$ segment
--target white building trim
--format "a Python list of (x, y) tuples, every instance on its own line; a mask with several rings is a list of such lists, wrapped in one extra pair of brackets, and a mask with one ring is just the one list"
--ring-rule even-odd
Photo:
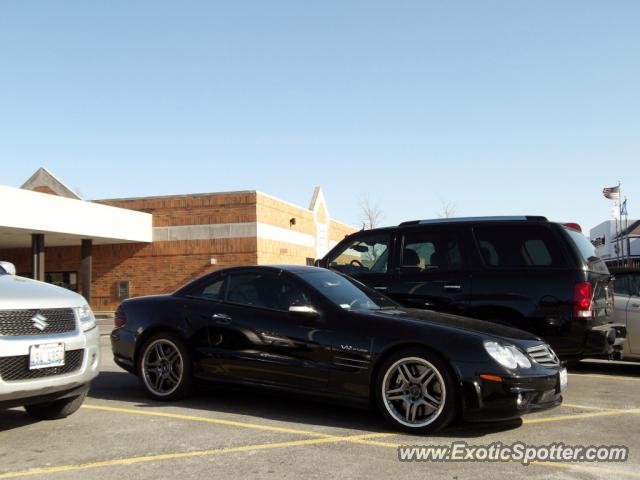
[(242, 238), (253, 237), (260, 239), (277, 241), (285, 243), (313, 248), (315, 244), (315, 236), (260, 222), (246, 222), (242, 223), (235, 223), (155, 227), (153, 231), (153, 241), (176, 241)]

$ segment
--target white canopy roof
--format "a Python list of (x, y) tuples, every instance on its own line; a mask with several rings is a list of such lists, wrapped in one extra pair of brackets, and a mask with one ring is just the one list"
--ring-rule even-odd
[(51, 246), (79, 245), (81, 239), (92, 239), (95, 244), (104, 244), (138, 242), (152, 242), (152, 215), (146, 213), (103, 205), (86, 201), (0, 185), (0, 248), (18, 248), (31, 246), (31, 233), (45, 233), (45, 245)]

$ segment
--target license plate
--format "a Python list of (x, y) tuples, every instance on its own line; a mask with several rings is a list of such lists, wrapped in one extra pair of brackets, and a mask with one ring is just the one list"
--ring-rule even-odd
[(34, 345), (30, 347), (29, 362), (29, 369), (33, 370), (54, 367), (63, 366), (65, 359), (65, 347), (63, 343), (53, 343), (51, 344)]
[(559, 373), (560, 387), (560, 391), (564, 391), (567, 387), (568, 381), (568, 377), (566, 368), (561, 368)]

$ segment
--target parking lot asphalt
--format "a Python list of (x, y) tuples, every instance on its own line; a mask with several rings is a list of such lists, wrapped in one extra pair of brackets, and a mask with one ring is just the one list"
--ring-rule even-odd
[[(173, 403), (160, 403), (148, 399), (133, 376), (121, 370), (113, 363), (107, 336), (102, 336), (103, 373), (95, 380), (89, 397), (79, 412), (63, 420), (35, 422), (21, 409), (0, 411), (0, 478), (67, 479), (261, 478), (405, 478), (486, 479), (512, 475), (516, 478), (640, 478), (640, 364), (617, 362), (583, 362), (570, 372), (568, 389), (562, 407), (524, 417), (523, 421), (485, 425), (458, 423), (435, 436), (411, 436), (391, 431), (375, 412), (321, 403), (301, 397), (209, 386), (189, 400)], [(460, 439), (474, 445), (487, 445), (499, 441), (506, 445), (519, 441), (538, 446), (559, 442), (572, 445), (626, 445), (631, 453), (625, 463), (559, 463), (541, 462), (526, 466), (514, 462), (484, 463), (399, 462), (397, 448), (402, 445), (446, 445)]]

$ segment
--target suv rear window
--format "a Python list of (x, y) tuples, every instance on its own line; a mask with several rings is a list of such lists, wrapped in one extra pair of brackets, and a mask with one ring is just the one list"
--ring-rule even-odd
[(524, 267), (547, 268), (561, 267), (565, 265), (557, 240), (552, 232), (547, 228), (539, 226), (527, 226), (483, 226), (474, 228), (474, 233), (483, 262), (487, 266), (494, 268), (520, 268)]
[(588, 262), (595, 257), (597, 257), (595, 247), (586, 236), (579, 232), (570, 228), (563, 227), (578, 249), (584, 260)]

